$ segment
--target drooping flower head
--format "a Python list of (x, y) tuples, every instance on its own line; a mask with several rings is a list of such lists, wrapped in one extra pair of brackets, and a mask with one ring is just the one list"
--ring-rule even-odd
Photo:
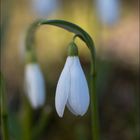
[(97, 12), (99, 16), (99, 18), (103, 24), (111, 25), (115, 23), (116, 23), (119, 18), (120, 12), (120, 0), (96, 0), (96, 4)]
[(45, 83), (42, 72), (41, 71), (40, 67), (35, 58), (36, 57), (32, 57), (35, 55), (31, 55), (29, 54), (31, 53), (27, 54), (26, 58), (28, 59), (28, 62), (25, 67), (25, 91), (28, 98), (30, 102), (32, 107), (36, 109), (37, 108), (43, 106), (45, 102)]
[(50, 15), (50, 14), (54, 12), (59, 8), (60, 4), (61, 1), (57, 0), (31, 0), (31, 8), (36, 15), (40, 17), (46, 17)]
[(65, 109), (65, 105), (74, 115), (79, 116), (77, 115), (83, 116), (86, 112), (88, 108), (89, 104), (89, 91), (87, 82), (83, 71), (79, 60), (78, 53), (78, 49), (75, 43), (73, 42), (72, 42), (69, 47), (68, 52), (68, 56), (66, 62), (59, 79), (56, 90), (55, 103), (56, 110), (59, 116), (62, 117)]

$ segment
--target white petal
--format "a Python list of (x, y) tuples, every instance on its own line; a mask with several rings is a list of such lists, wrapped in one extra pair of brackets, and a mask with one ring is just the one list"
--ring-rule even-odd
[(39, 107), (43, 105), (45, 101), (45, 84), (42, 73), (41, 72), (39, 65), (35, 63), (31, 64), (27, 64), (26, 67), (25, 72), (25, 76), (26, 92), (28, 97), (30, 101), (32, 106), (35, 108)]
[(68, 101), (67, 104), (66, 104), (68, 109), (75, 115), (78, 116), (78, 115), (73, 109), (69, 103)]
[(66, 105), (69, 93), (70, 85), (70, 67), (73, 62), (73, 57), (68, 57), (66, 61), (65, 65), (60, 76), (57, 86), (56, 90), (55, 103), (56, 110), (59, 116), (62, 117), (64, 112), (65, 106)]
[(89, 92), (87, 82), (83, 71), (78, 57), (74, 57), (74, 62), (70, 70), (71, 76), (71, 82), (70, 93), (68, 98), (68, 102), (70, 105), (74, 113), (75, 112), (77, 113), (75, 114), (81, 115), (81, 116), (85, 114), (88, 108), (89, 104)]

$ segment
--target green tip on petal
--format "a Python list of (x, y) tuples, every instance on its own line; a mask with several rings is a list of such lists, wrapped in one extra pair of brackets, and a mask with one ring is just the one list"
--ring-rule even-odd
[(78, 56), (78, 49), (77, 45), (73, 42), (72, 41), (69, 45), (68, 50), (68, 56)]

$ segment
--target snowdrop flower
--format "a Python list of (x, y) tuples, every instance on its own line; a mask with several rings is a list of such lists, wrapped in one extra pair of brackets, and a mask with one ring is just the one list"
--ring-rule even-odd
[(97, 11), (99, 15), (100, 20), (105, 24), (109, 24), (110, 25), (116, 23), (117, 19), (118, 21), (120, 9), (118, 8), (120, 8), (120, 4), (119, 0), (96, 0), (96, 3)]
[(77, 47), (75, 43), (71, 43), (69, 49), (69, 55), (67, 59), (64, 67), (59, 79), (56, 90), (55, 103), (56, 110), (59, 116), (62, 117), (64, 112), (65, 106), (75, 115), (78, 116), (78, 115), (83, 116), (86, 112), (88, 108), (89, 104), (89, 91), (86, 79), (80, 63), (78, 55), (78, 51)]
[(38, 16), (43, 17), (47, 16), (51, 13), (55, 11), (59, 6), (60, 5), (59, 2), (60, 4), (59, 0), (33, 0), (31, 1), (31, 5), (33, 12), (35, 12)]
[(38, 64), (36, 63), (30, 63), (26, 65), (25, 70), (25, 83), (26, 93), (29, 100), (33, 108), (35, 108), (35, 109), (41, 106), (45, 103), (45, 84), (42, 73)]

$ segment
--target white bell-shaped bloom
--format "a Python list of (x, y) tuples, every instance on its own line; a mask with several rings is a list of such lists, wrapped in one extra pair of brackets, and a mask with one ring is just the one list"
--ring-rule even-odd
[(60, 4), (59, 5), (60, 1), (58, 0), (31, 0), (31, 7), (33, 11), (34, 12), (36, 12), (34, 13), (40, 17), (45, 17), (49, 15), (53, 12), (57, 10), (55, 9), (59, 9), (58, 8)]
[(108, 24), (111, 25), (115, 23), (116, 23), (117, 19), (118, 20), (120, 12), (120, 1), (118, 0), (96, 0), (97, 14), (99, 14), (99, 17), (102, 23), (103, 22), (104, 24)]
[(56, 90), (55, 103), (56, 110), (59, 116), (62, 117), (64, 112), (65, 106), (67, 106), (70, 111), (75, 115), (77, 116), (78, 115), (83, 116), (86, 112), (88, 108), (89, 104), (89, 91), (87, 82), (83, 71), (78, 56), (68, 56), (66, 63), (60, 76)]
[(44, 81), (42, 73), (38, 64), (36, 63), (30, 63), (26, 65), (25, 70), (25, 85), (27, 97), (28, 97), (31, 104), (33, 108), (37, 108), (41, 106), (45, 103), (45, 81)]

